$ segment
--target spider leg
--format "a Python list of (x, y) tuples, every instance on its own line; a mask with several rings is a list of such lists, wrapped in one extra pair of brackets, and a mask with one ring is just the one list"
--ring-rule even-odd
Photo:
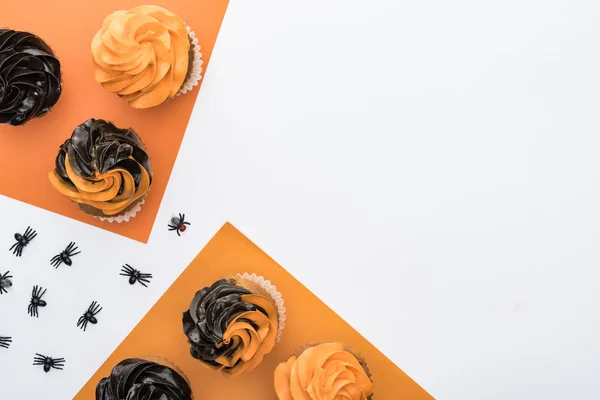
[(179, 213), (180, 221), (180, 223), (184, 221), (185, 219), (185, 214), (183, 214)]
[(29, 233), (31, 229), (29, 225), (23, 235), (24, 237), (28, 237), (27, 236)]
[(187, 225), (191, 225), (191, 223), (187, 222), (183, 222), (183, 224)]
[(14, 248), (20, 243), (16, 242), (18, 243), (13, 244), (9, 250), (10, 251), (14, 249), (12, 248)]
[(92, 304), (93, 304), (93, 308), (91, 305), (90, 308), (87, 310), (90, 312), (94, 315), (98, 314), (102, 309), (102, 307), (100, 307), (99, 303), (98, 303), (94, 301)]
[(80, 327), (80, 329), (84, 330), (85, 332), (87, 324), (87, 319), (83, 316), (79, 318), (77, 325), (77, 327)]
[(180, 233), (179, 229), (176, 230), (178, 236), (181, 236)]
[(3, 292), (8, 293), (6, 289), (4, 287), (0, 286), (0, 296)]
[(179, 227), (170, 224), (168, 225), (170, 229), (168, 230), (170, 231), (179, 229), (177, 228)]
[(21, 257), (23, 248), (25, 246), (23, 246), (19, 244), (16, 248), (15, 250), (16, 254), (17, 257)]
[(74, 252), (79, 249), (78, 248), (75, 243), (76, 242), (71, 242), (70, 244), (65, 251), (69, 256), (73, 256), (80, 253), (81, 252)]
[(147, 287), (146, 283), (144, 283), (144, 281), (149, 283), (149, 281), (145, 280), (144, 280), (140, 278), (141, 279), (137, 279), (137, 280), (142, 286)]
[(121, 269), (121, 275), (125, 275), (129, 276), (133, 274), (135, 271), (135, 270), (126, 264), (126, 266), (123, 266)]
[(29, 233), (31, 234), (27, 237), (27, 235), (26, 237), (30, 242), (33, 239), (37, 236), (37, 232), (34, 230), (33, 230)]
[(125, 273), (130, 274), (134, 272), (135, 271), (129, 264), (125, 264), (122, 268), (121, 271)]

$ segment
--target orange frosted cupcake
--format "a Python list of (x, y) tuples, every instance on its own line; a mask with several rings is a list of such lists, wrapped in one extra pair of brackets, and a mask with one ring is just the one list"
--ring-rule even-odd
[(48, 175), (51, 183), (57, 190), (79, 206), (82, 211), (110, 222), (118, 222), (129, 221), (141, 208), (152, 182), (152, 174), (149, 157), (141, 140), (133, 129), (119, 129), (113, 124), (104, 120), (97, 120), (92, 118), (76, 127), (71, 136), (61, 146), (55, 161), (55, 168)]
[(91, 43), (95, 79), (107, 90), (120, 96), (134, 108), (147, 108), (159, 105), (167, 100), (192, 89), (201, 80), (202, 64), (202, 55), (195, 35), (179, 16), (162, 7), (147, 5), (143, 5), (127, 10), (116, 11), (107, 16)]
[(274, 382), (275, 390), (279, 400), (327, 400), (332, 399), (363, 400), (371, 400), (373, 395), (373, 383), (366, 363), (352, 349), (337, 342), (327, 342), (308, 346), (279, 365), (276, 369), (274, 375)]
[(220, 280), (197, 292), (191, 302), (189, 309), (183, 313), (183, 328), (190, 345), (190, 354), (212, 369), (221, 371), (227, 376), (238, 376), (254, 369), (260, 364), (266, 354), (270, 353), (277, 342), (284, 327), (285, 311), (281, 295), (269, 281), (255, 274), (237, 274), (236, 276)]

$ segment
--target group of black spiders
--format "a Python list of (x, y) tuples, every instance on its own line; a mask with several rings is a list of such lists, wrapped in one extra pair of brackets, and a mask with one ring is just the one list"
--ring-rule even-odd
[[(38, 235), (29, 225), (23, 234), (15, 233), (14, 237), (16, 241), (9, 249), (16, 257), (21, 257), (28, 244)], [(57, 269), (62, 264), (72, 266), (73, 262), (71, 258), (80, 253), (75, 242), (70, 242), (64, 250), (50, 259), (50, 265)], [(128, 277), (130, 286), (137, 282), (146, 287), (152, 277), (150, 273), (143, 273), (126, 263), (121, 269), (119, 275)], [(28, 308), (28, 314), (33, 317), (39, 318), (38, 308), (47, 306), (47, 302), (42, 299), (47, 290), (36, 284), (32, 290), (31, 298)], [(62, 370), (66, 361), (64, 358), (55, 358), (35, 353), (33, 366), (43, 366), (43, 371), (48, 372), (52, 369)], [(94, 301), (77, 321), (77, 326), (85, 332), (89, 323), (97, 324), (99, 320), (95, 317), (103, 309), (98, 302)], [(178, 235), (186, 230), (186, 226), (191, 224), (185, 220), (185, 213), (173, 216), (168, 225), (170, 231), (176, 231)], [(13, 284), (12, 279), (13, 277), (8, 270), (5, 274), (0, 274), (0, 295), (6, 293)], [(0, 336), (0, 348), (8, 349), (12, 342), (12, 337)]]

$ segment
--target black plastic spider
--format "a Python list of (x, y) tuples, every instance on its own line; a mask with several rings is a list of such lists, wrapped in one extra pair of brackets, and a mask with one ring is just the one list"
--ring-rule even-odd
[(9, 348), (11, 341), (12, 343), (12, 338), (10, 337), (4, 337), (0, 336), (0, 348)]
[(140, 271), (133, 268), (128, 264), (124, 264), (126, 265), (122, 267), (120, 275), (129, 277), (129, 284), (134, 285), (136, 281), (145, 287), (147, 287), (146, 283), (150, 283), (150, 279), (152, 278), (152, 274), (145, 273), (141, 273)]
[(170, 231), (176, 231), (179, 237), (180, 235), (181, 237), (180, 232), (184, 232), (187, 228), (186, 229), (186, 225), (191, 225), (191, 223), (185, 221), (185, 214), (183, 214), (179, 213), (179, 217), (175, 216), (172, 217), (170, 223), (168, 224), (169, 230)]
[(9, 276), (10, 271), (8, 271), (4, 274), (0, 276), (0, 295), (1, 295), (8, 292), (7, 289), (8, 288), (12, 286), (12, 282), (11, 278), (13, 278), (10, 274)]
[(49, 261), (54, 268), (58, 268), (60, 264), (64, 263), (69, 266), (73, 265), (70, 257), (72, 257), (82, 252), (80, 251), (76, 252), (77, 248), (75, 242), (70, 242), (68, 246), (62, 252), (55, 256)]
[(78, 319), (77, 327), (79, 327), (85, 331), (88, 323), (97, 324), (98, 320), (95, 316), (103, 309), (96, 301), (93, 301), (90, 306), (84, 314)]
[(28, 309), (28, 314), (34, 317), (38, 318), (38, 307), (44, 307), (47, 305), (46, 301), (42, 300), (42, 296), (46, 293), (46, 289), (37, 286), (37, 285), (33, 287), (32, 293), (32, 297), (29, 304)]
[(63, 370), (64, 364), (67, 361), (63, 358), (58, 358), (54, 359), (54, 358), (42, 355), (43, 354), (36, 353), (33, 364), (35, 366), (39, 365), (43, 365), (43, 369), (47, 374), (50, 370), (52, 368), (59, 370)]
[(23, 248), (27, 246), (31, 240), (37, 236), (37, 231), (33, 230), (28, 226), (24, 234), (22, 235), (19, 233), (14, 233), (14, 237), (17, 242), (9, 249), (9, 251), (13, 250), (13, 252), (17, 257), (21, 257)]

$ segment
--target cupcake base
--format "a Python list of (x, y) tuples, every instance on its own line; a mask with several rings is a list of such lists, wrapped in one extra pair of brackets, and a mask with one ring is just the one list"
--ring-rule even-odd
[(129, 222), (129, 220), (135, 217), (137, 213), (141, 210), (141, 205), (145, 204), (145, 198), (140, 201), (134, 204), (133, 207), (128, 210), (123, 214), (115, 216), (108, 217), (96, 216), (102, 221), (107, 221), (110, 223), (117, 222), (115, 223)]
[(203, 63), (201, 49), (197, 38), (195, 34), (188, 25), (186, 28), (190, 42), (189, 63), (187, 76), (183, 84), (175, 96), (179, 96), (188, 92), (198, 85), (200, 80), (202, 79)]

